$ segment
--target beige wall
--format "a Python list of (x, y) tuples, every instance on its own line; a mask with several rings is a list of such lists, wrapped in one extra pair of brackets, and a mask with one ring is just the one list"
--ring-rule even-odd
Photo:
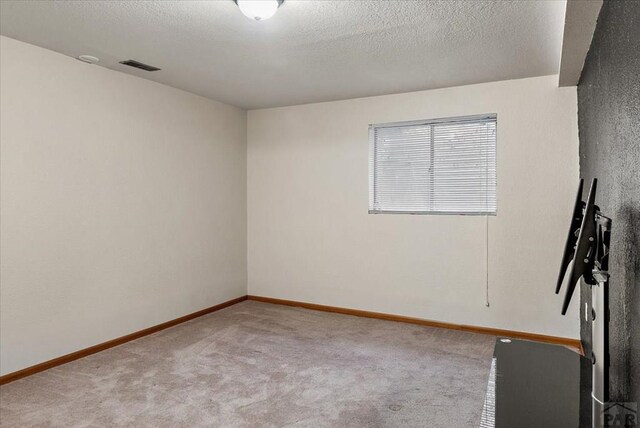
[(0, 47), (1, 209), (0, 366), (4, 374), (202, 309), (246, 294), (246, 112), (146, 80), (83, 63), (60, 54), (2, 37)]
[[(578, 150), (576, 88), (557, 88), (557, 75), (444, 89), (248, 112), (248, 288), (250, 294), (405, 315), (448, 322), (509, 329), (579, 338), (577, 298), (567, 318), (560, 315), (561, 298), (553, 292), (578, 178)], [(462, 216), (368, 215), (368, 124), (477, 114), (498, 113), (498, 216), (489, 218), (489, 258), (490, 308), (485, 307), (485, 279), (486, 217)]]
[[(248, 112), (237, 109), (162, 85), (85, 63), (1, 36), (0, 57), (0, 349), (0, 370), (4, 374), (246, 294), (248, 257), (248, 293), (460, 323), (578, 338), (578, 309), (575, 303), (569, 317), (560, 316), (561, 297), (552, 293), (578, 176), (576, 88), (557, 88), (557, 75), (437, 90)], [(490, 308), (485, 307), (485, 276), (486, 221), (484, 217), (384, 215), (368, 215), (368, 124), (474, 114), (498, 113), (498, 216), (489, 218), (489, 252)]]

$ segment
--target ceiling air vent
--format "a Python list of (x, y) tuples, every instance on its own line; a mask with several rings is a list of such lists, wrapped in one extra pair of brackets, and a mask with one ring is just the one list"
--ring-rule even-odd
[(152, 71), (158, 71), (162, 69), (152, 66), (133, 60), (124, 60), (126, 61), (121, 61), (120, 64), (126, 65), (132, 67), (151, 72)]

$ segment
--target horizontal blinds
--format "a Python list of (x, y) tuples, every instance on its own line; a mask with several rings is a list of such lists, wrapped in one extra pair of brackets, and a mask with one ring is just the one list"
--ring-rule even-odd
[(428, 122), (413, 122), (384, 125), (372, 125), (370, 129), (370, 186), (369, 209), (373, 212), (490, 214), (496, 213), (496, 116), (483, 116)]

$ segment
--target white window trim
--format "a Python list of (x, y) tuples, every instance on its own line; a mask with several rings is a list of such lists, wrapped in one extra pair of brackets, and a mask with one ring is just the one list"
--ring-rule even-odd
[[(368, 209), (368, 214), (393, 214), (426, 215), (449, 215), (472, 216), (497, 216), (498, 208), (498, 197), (497, 193), (498, 173), (497, 162), (498, 164), (498, 126), (496, 113), (485, 114), (451, 117), (423, 120), (393, 122), (369, 125), (369, 145), (370, 167), (375, 168), (375, 129), (390, 127), (408, 126), (417, 125), (431, 125), (443, 123), (470, 122), (481, 120), (496, 120), (496, 146), (495, 150), (496, 168), (496, 207), (495, 211), (487, 211), (469, 212), (453, 211), (449, 212), (441, 211), (405, 211), (383, 210), (374, 210)], [(369, 180), (369, 198), (372, 198), (375, 192), (375, 178)], [(371, 158), (374, 164), (371, 166)], [(376, 174), (374, 172), (369, 174)]]

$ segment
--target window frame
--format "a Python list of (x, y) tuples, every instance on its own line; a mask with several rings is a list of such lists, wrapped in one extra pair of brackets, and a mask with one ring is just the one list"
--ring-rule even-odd
[[(379, 128), (385, 128), (422, 125), (427, 126), (442, 124), (449, 124), (491, 120), (495, 121), (495, 165), (496, 169), (495, 178), (495, 188), (496, 198), (494, 211), (471, 211), (467, 212), (457, 211), (439, 211), (391, 210), (376, 210), (368, 209), (368, 214), (398, 214), (421, 215), (450, 215), (473, 216), (497, 216), (498, 210), (498, 124), (497, 113), (482, 114), (450, 117), (422, 120), (404, 121), (373, 124), (369, 124), (369, 182), (369, 207), (373, 204), (371, 198), (375, 198), (375, 173), (376, 169), (375, 142), (375, 130)], [(433, 133), (431, 137), (432, 151), (433, 149)]]

